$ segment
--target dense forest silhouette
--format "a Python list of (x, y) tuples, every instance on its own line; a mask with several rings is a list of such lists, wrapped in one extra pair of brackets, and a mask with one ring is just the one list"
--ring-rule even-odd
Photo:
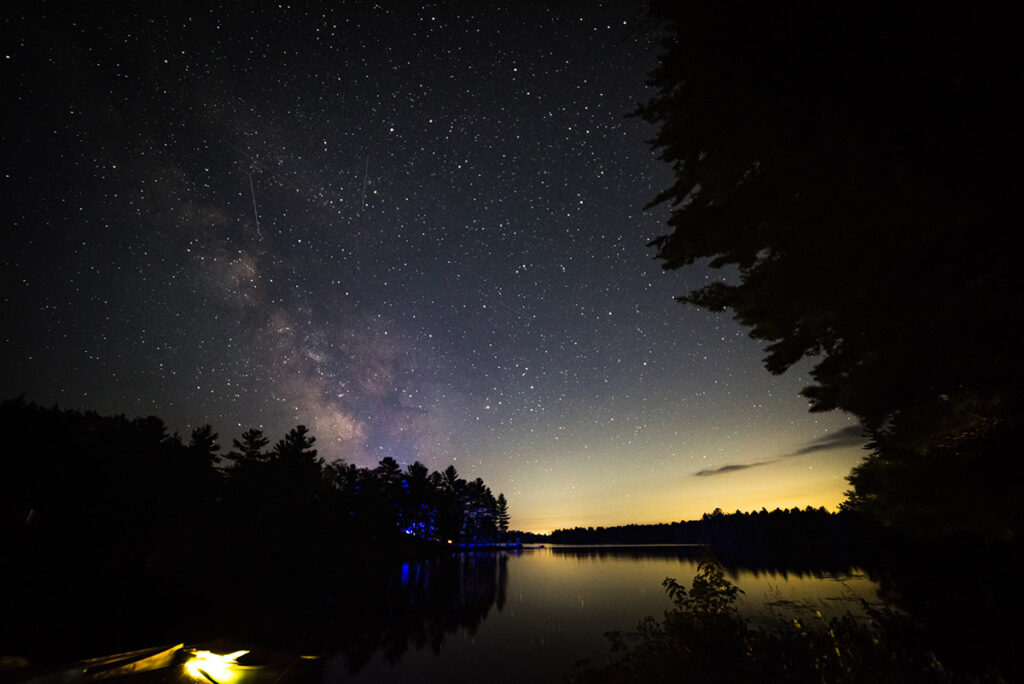
[[(57, 657), (63, 646), (88, 652), (89, 640), (104, 633), (121, 634), (130, 623), (140, 644), (147, 645), (192, 621), (195, 629), (208, 630), (214, 620), (200, 608), (206, 601), (233, 608), (216, 610), (216, 614), (250, 615), (248, 630), (269, 619), (276, 633), (283, 633), (281, 619), (294, 605), (321, 605), (324, 586), (369, 581), (356, 572), (366, 561), (419, 558), (443, 551), (495, 544), (508, 524), (508, 504), (503, 495), (496, 499), (482, 479), (464, 480), (452, 465), (438, 473), (417, 462), (403, 470), (392, 458), (385, 458), (373, 469), (340, 462), (325, 463), (314, 448), (315, 438), (300, 424), (274, 444), (256, 428), (245, 431), (223, 455), (211, 426), (196, 428), (187, 441), (171, 433), (158, 417), (130, 418), (39, 406), (19, 398), (0, 404), (0, 430), (13, 437), (0, 462), (0, 499), (4, 547), (15, 592), (4, 627), (3, 642), (22, 654), (43, 648), (47, 657)], [(293, 635), (311, 634), (311, 623), (296, 626)], [(162, 617), (147, 629), (147, 615)]]

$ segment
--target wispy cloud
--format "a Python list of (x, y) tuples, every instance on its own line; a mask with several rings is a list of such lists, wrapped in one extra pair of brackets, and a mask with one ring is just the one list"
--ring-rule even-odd
[(693, 475), (699, 477), (703, 477), (726, 474), (732, 472), (744, 470), (776, 462), (773, 460), (742, 464), (729, 464), (716, 469), (707, 469), (699, 471)]
[(861, 426), (849, 426), (820, 437), (806, 444), (795, 451), (784, 456), (789, 457), (798, 456), (845, 448), (862, 446), (868, 441), (863, 435)]
[(789, 458), (834, 450), (838, 449), (863, 446), (867, 441), (863, 434), (860, 426), (849, 426), (809, 441), (805, 445), (790, 453), (783, 454), (776, 458), (768, 460), (745, 463), (728, 464), (714, 469), (704, 469), (693, 474), (697, 477), (706, 477), (726, 474), (766, 465), (778, 462), (782, 458)]

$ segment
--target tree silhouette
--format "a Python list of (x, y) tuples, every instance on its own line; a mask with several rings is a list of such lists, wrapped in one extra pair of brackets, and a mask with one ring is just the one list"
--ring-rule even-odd
[(448, 465), (439, 478), (438, 529), (440, 536), (447, 540), (458, 540), (462, 534), (465, 516), (464, 505), (467, 484), (466, 480), (460, 478), (454, 465)]
[(432, 505), (431, 487), (428, 468), (417, 460), (408, 466), (404, 475), (404, 483), (407, 495), (403, 508), (403, 524), (406, 530), (423, 538), (433, 538), (436, 533), (436, 514)]
[(313, 495), (321, 482), (323, 459), (317, 456), (317, 450), (312, 447), (316, 440), (304, 425), (298, 425), (287, 433), (284, 438), (278, 441), (273, 448), (270, 455), (271, 470), (281, 487), (286, 487), (298, 497)]
[(309, 434), (305, 425), (298, 425), (287, 433), (285, 437), (277, 442), (272, 450), (271, 457), (276, 460), (291, 462), (313, 463), (322, 464), (322, 459), (317, 459), (317, 450), (311, 447), (317, 439)]
[(270, 456), (262, 450), (270, 443), (259, 428), (250, 428), (241, 435), (241, 439), (232, 440), (233, 450), (227, 453), (226, 457), (234, 462), (235, 466), (248, 462), (255, 462), (266, 461)]
[(377, 467), (373, 472), (383, 491), (395, 499), (399, 496), (403, 486), (403, 478), (401, 468), (394, 458), (387, 456), (380, 460)]
[[(803, 390), (814, 412), (841, 408), (859, 417), (873, 439), (878, 457), (854, 478), (854, 501), (871, 503), (886, 485), (887, 462), (943, 450), (967, 458), (977, 453), (987, 471), (1019, 474), (1019, 467), (994, 449), (1020, 435), (1023, 309), (1013, 284), (1017, 253), (1010, 247), (1006, 227), (1021, 224), (1013, 171), (1018, 163), (1021, 71), (1013, 66), (1018, 17), (970, 5), (935, 12), (922, 3), (681, 3), (653, 0), (651, 13), (666, 26), (664, 51), (649, 80), (658, 93), (636, 112), (659, 129), (652, 143), (675, 171), (675, 182), (652, 202), (671, 205), (670, 233), (652, 241), (665, 268), (674, 269), (706, 260), (714, 267), (729, 267), (723, 278), (679, 298), (712, 311), (730, 310), (755, 339), (767, 341), (766, 369), (780, 374), (805, 357), (817, 357), (812, 385)], [(973, 498), (999, 502), (987, 524), (1006, 525), (1013, 495), (991, 477)], [(942, 511), (941, 501), (933, 498), (921, 507)], [(880, 503), (871, 512), (893, 522)]]
[(507, 501), (503, 493), (499, 493), (496, 501), (495, 518), (498, 531), (503, 537), (507, 533), (510, 519), (509, 517)]
[(390, 456), (382, 458), (375, 469), (370, 473), (370, 477), (364, 480), (368, 490), (365, 494), (370, 495), (373, 509), (373, 518), (389, 533), (402, 526), (404, 522), (405, 495), (402, 471), (396, 460)]
[(454, 465), (450, 465), (442, 472), (444, 485), (449, 491), (457, 491), (465, 485), (465, 481), (460, 479), (457, 471)]
[(189, 450), (205, 461), (211, 466), (216, 459), (216, 452), (220, 450), (220, 446), (217, 442), (218, 434), (214, 432), (212, 426), (207, 424), (194, 429), (191, 434), (190, 441), (188, 446)]
[(476, 543), (487, 542), (493, 539), (497, 531), (495, 524), (495, 514), (496, 502), (490, 490), (480, 477), (466, 484), (462, 500), (463, 524), (460, 535), (464, 539)]

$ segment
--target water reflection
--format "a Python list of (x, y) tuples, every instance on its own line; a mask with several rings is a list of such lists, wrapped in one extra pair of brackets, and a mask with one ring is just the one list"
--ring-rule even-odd
[(656, 558), (699, 558), (703, 548), (699, 545), (617, 545), (575, 546), (565, 546), (551, 545), (550, 550), (553, 555), (580, 558), (600, 559), (613, 558), (626, 558), (637, 560)]
[[(716, 550), (715, 555), (719, 562), (735, 579), (742, 574), (752, 573), (756, 576), (763, 575), (800, 578), (821, 578), (854, 573), (863, 561), (864, 555), (863, 550), (854, 545), (832, 544), (809, 545), (788, 545), (769, 550), (759, 549), (750, 552), (733, 548)], [(695, 561), (707, 552), (701, 545), (691, 544), (661, 545), (638, 545), (549, 546), (550, 553), (555, 556), (600, 560), (609, 559), (630, 559), (640, 561), (655, 559), (675, 559)]]
[(506, 603), (509, 556), (507, 552), (466, 552), (433, 558), (410, 561), (385, 569), (376, 606), (371, 607), (372, 596), (364, 585), (360, 590), (360, 599), (351, 602), (360, 604), (359, 628), (338, 643), (335, 655), (342, 657), (348, 672), (359, 672), (378, 651), (386, 663), (397, 664), (409, 650), (428, 650), (436, 655), (440, 654), (450, 636), (457, 633), (475, 634), (494, 606), (500, 611)]
[[(534, 678), (547, 681), (573, 669), (575, 661), (586, 659), (597, 662), (606, 655), (605, 631), (635, 629), (638, 621), (648, 615), (659, 616), (671, 606), (660, 583), (667, 575), (688, 583), (695, 573), (702, 550), (694, 546), (609, 546), (587, 547), (551, 546), (517, 553), (468, 553), (399, 564), (387, 571), (386, 599), (364, 627), (362, 641), (339, 645), (325, 664), (329, 673), (344, 674), (352, 681), (411, 681), (418, 678), (441, 681), (473, 681), (470, 673), (485, 668), (504, 682)], [(734, 563), (729, 570), (732, 580), (745, 591), (739, 607), (749, 617), (765, 616), (770, 612), (820, 611), (826, 615), (858, 610), (861, 599), (876, 600), (875, 585), (864, 573), (828, 558), (821, 568), (812, 568), (805, 558), (791, 566), (746, 568)]]
[[(660, 583), (669, 576), (688, 584), (695, 573), (701, 550), (691, 546), (621, 547), (555, 547), (517, 552), (467, 552), (397, 563), (363, 564), (331, 577), (304, 578), (269, 588), (245, 585), (224, 596), (238, 596), (207, 607), (205, 637), (184, 629), (174, 632), (194, 648), (227, 654), (244, 648), (253, 652), (238, 658), (232, 672), (242, 665), (261, 675), (286, 671), (294, 678), (299, 654), (322, 656), (315, 662), (302, 661), (304, 675), (314, 674), (318, 681), (396, 682), (411, 681), (477, 682), (480, 672), (489, 672), (489, 681), (550, 681), (573, 671), (577, 660), (600, 662), (606, 655), (605, 631), (631, 631), (645, 615), (659, 616), (671, 606)], [(735, 559), (729, 567), (732, 580), (745, 591), (740, 609), (751, 615), (775, 610), (796, 610), (808, 605), (825, 613), (845, 611), (848, 599), (874, 596), (875, 584), (853, 567), (840, 574), (832, 570), (844, 566), (826, 558), (824, 566), (814, 569), (806, 560), (782, 567), (745, 567)], [(259, 660), (269, 650), (290, 655), (280, 659), (287, 667)]]

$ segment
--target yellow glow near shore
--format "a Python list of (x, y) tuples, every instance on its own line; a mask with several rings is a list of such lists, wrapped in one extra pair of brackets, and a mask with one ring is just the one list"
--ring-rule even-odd
[(236, 681), (241, 673), (236, 662), (238, 658), (250, 652), (242, 650), (222, 655), (203, 650), (194, 651), (192, 656), (185, 665), (186, 670), (194, 679), (214, 681), (218, 684), (230, 684)]

